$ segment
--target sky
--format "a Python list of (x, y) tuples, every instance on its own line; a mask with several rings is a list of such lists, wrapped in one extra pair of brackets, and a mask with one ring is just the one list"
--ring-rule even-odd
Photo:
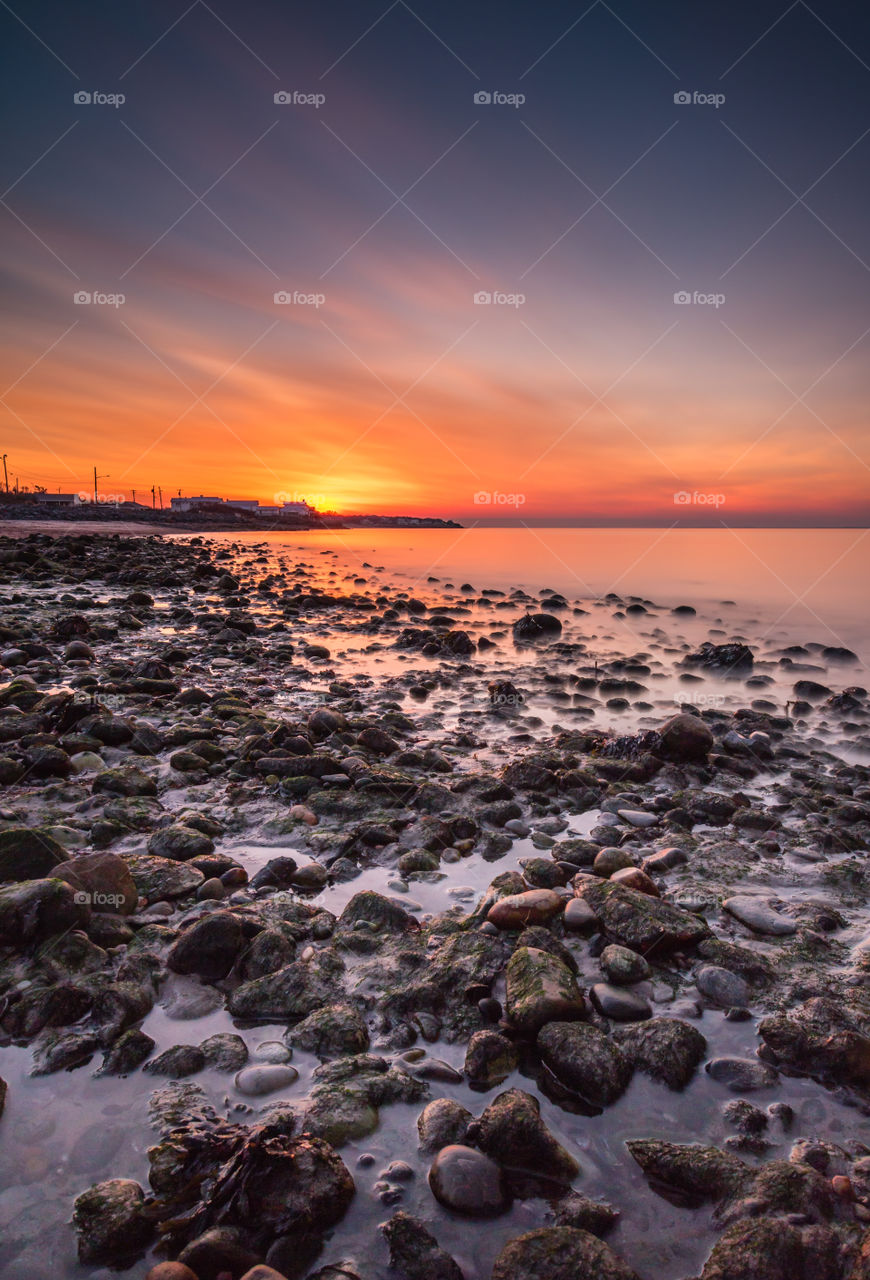
[(264, 0), (2, 1), (0, 31), (8, 67), (0, 85), (7, 125), (0, 157), (2, 330), (0, 436), (11, 483), (71, 492), (98, 490), (151, 502), (151, 491), (312, 502), (323, 510), (597, 524), (867, 525), (870, 507), (867, 389), (870, 351), (870, 11), (845, 0), (718, 5), (672, 0), (531, 4), (324, 0), (315, 6)]

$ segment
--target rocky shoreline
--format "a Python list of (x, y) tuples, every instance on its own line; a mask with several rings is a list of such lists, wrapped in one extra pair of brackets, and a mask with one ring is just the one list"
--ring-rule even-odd
[[(0, 1255), (4, 1277), (146, 1275), (152, 1280), (442, 1280), (659, 1280), (859, 1280), (870, 1275), (870, 766), (821, 743), (814, 709), (856, 743), (867, 741), (867, 691), (822, 683), (810, 649), (775, 659), (798, 678), (786, 709), (757, 697), (769, 656), (744, 637), (662, 649), (687, 687), (728, 676), (737, 705), (660, 709), (646, 700), (656, 667), (649, 654), (599, 663), (568, 639), (569, 601), (430, 583), (428, 603), (361, 570), (288, 562), (277, 572), (265, 546), (75, 534), (0, 539), (0, 1072)], [(96, 1132), (93, 1158), (39, 1156), (65, 1137), (39, 1128), (26, 1095), (45, 1081), (86, 1081), (86, 1094), (148, 1109), (111, 1152)], [(507, 678), (506, 645), (535, 654), (535, 674), (582, 723), (547, 724), (528, 712), (521, 674)], [(14, 1179), (28, 1165), (70, 1194), (41, 1244), (39, 1206)], [(383, 677), (338, 663), (334, 634), (365, 638)], [(603, 702), (636, 706), (647, 719), (628, 734), (609, 729)], [(462, 687), (474, 719), (445, 722), (432, 704)], [(673, 1224), (674, 1243), (644, 1240), (637, 1209)], [(831, 673), (853, 671), (855, 654), (815, 646)], [(636, 619), (654, 606), (608, 596), (607, 608)], [(23, 1063), (21, 1097), (4, 1063)]]

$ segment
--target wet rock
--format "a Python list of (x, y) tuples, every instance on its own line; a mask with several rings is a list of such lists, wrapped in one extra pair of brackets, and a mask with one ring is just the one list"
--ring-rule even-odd
[(202, 917), (183, 931), (168, 953), (166, 964), (172, 971), (179, 974), (195, 974), (209, 982), (225, 978), (231, 970), (245, 942), (242, 926), (230, 911), (214, 911)]
[(154, 1226), (144, 1212), (144, 1192), (137, 1182), (125, 1179), (114, 1179), (93, 1186), (76, 1199), (73, 1212), (73, 1222), (78, 1238), (78, 1255), (80, 1263), (96, 1265), (109, 1263), (127, 1265), (143, 1251), (154, 1233)]
[(363, 1053), (369, 1048), (369, 1036), (365, 1022), (357, 1010), (349, 1005), (332, 1004), (323, 1008), (314, 1010), (286, 1034), (287, 1042), (295, 1047), (314, 1053), (323, 1058)]
[(458, 1213), (473, 1217), (492, 1217), (505, 1212), (510, 1203), (504, 1175), (496, 1163), (480, 1152), (463, 1145), (449, 1145), (439, 1150), (431, 1166), (428, 1177), (430, 1187), (435, 1198), (445, 1207)]
[(643, 980), (650, 975), (650, 967), (644, 957), (635, 952), (616, 944), (610, 944), (603, 949), (600, 958), (600, 963), (609, 983), (619, 986), (632, 984)]
[(567, 902), (563, 916), (563, 923), (566, 930), (583, 934), (591, 932), (597, 926), (597, 918), (590, 904), (581, 898), (575, 897)]
[(66, 848), (46, 832), (26, 827), (9, 827), (0, 832), (0, 882), (18, 882), (42, 879), (53, 874), (54, 868), (66, 861), (68, 856)]
[(472, 1130), (477, 1147), (511, 1173), (543, 1178), (549, 1181), (570, 1183), (579, 1172), (579, 1164), (553, 1137), (541, 1118), (538, 1101), (534, 1096), (518, 1089), (511, 1089), (499, 1095), (485, 1110)]
[(226, 1005), (234, 1017), (262, 1019), (300, 1019), (332, 1001), (336, 993), (337, 980), (343, 967), (336, 954), (320, 952), (311, 962), (296, 961), (272, 974), (243, 983), (230, 994)]
[(53, 876), (66, 881), (76, 890), (87, 895), (86, 900), (94, 912), (107, 912), (127, 917), (135, 912), (138, 899), (138, 891), (128, 866), (123, 858), (107, 852), (84, 853), (69, 861), (63, 862), (54, 867)]
[(262, 978), (287, 966), (296, 958), (296, 945), (294, 940), (276, 929), (265, 929), (256, 935), (239, 959), (239, 974), (246, 981)]
[(562, 625), (559, 619), (548, 613), (533, 613), (524, 615), (514, 621), (512, 628), (514, 639), (520, 641), (525, 642), (548, 638), (561, 633)]
[(486, 918), (498, 928), (506, 930), (519, 930), (528, 925), (544, 924), (564, 910), (565, 900), (551, 889), (534, 889), (522, 893), (502, 898), (491, 907)]
[(650, 876), (639, 867), (627, 867), (614, 872), (610, 879), (611, 884), (618, 884), (632, 889), (652, 897), (660, 897), (658, 888)]
[(692, 946), (710, 934), (706, 924), (688, 911), (624, 886), (590, 880), (577, 892), (589, 904), (598, 918), (605, 933), (612, 939), (631, 949), (650, 956)]
[(796, 922), (772, 908), (762, 899), (746, 895), (735, 895), (723, 901), (723, 908), (754, 932), (774, 936), (787, 936), (795, 933), (797, 929)]
[(199, 1280), (192, 1270), (183, 1263), (175, 1262), (162, 1262), (149, 1269), (144, 1280)]
[(573, 1192), (552, 1203), (555, 1226), (570, 1227), (588, 1232), (595, 1236), (602, 1237), (612, 1230), (619, 1218), (619, 1212), (607, 1203), (595, 1201), (577, 1192)]
[(234, 1082), (239, 1092), (248, 1097), (259, 1097), (290, 1087), (298, 1080), (299, 1074), (294, 1067), (284, 1064), (263, 1064), (244, 1067), (236, 1076)]
[(747, 983), (738, 975), (717, 966), (703, 966), (696, 975), (696, 987), (713, 1004), (725, 1009), (737, 1006), (747, 1006), (750, 1000), (750, 991)]
[(571, 1023), (551, 1022), (540, 1031), (537, 1042), (543, 1062), (560, 1083), (594, 1106), (609, 1106), (622, 1095), (630, 1082), (633, 1070), (630, 1058), (624, 1054), (618, 1043), (596, 1027), (580, 1022)]
[(158, 830), (150, 837), (147, 848), (149, 854), (182, 862), (186, 862), (193, 858), (210, 854), (215, 848), (213, 840), (202, 832), (181, 823), (177, 823)]
[[(767, 1220), (762, 1218), (734, 1223), (716, 1243), (703, 1269), (701, 1280), (838, 1280), (842, 1277), (841, 1246), (836, 1234), (829, 1227), (794, 1225), (781, 1219)], [(855, 1272), (853, 1280), (860, 1280), (861, 1272)]]
[(258, 1255), (251, 1248), (244, 1233), (233, 1228), (216, 1228), (204, 1232), (201, 1236), (183, 1249), (179, 1255), (178, 1261), (192, 1270), (199, 1280), (219, 1280), (223, 1276), (230, 1275), (234, 1277), (243, 1275), (253, 1266), (258, 1265)]
[(155, 1041), (141, 1029), (131, 1028), (122, 1034), (105, 1053), (98, 1075), (123, 1076), (135, 1071), (148, 1058), (155, 1047)]
[(659, 1017), (617, 1030), (613, 1033), (626, 1058), (634, 1069), (640, 1070), (674, 1090), (681, 1090), (690, 1082), (698, 1066), (707, 1054), (707, 1043), (703, 1035), (692, 1025), (680, 1019), (665, 1017)]
[(436, 1150), (446, 1146), (465, 1143), (468, 1126), (473, 1120), (471, 1113), (454, 1100), (449, 1098), (438, 1098), (427, 1105), (418, 1117), (417, 1128), (422, 1147), (426, 1150)]
[(697, 666), (741, 674), (754, 665), (754, 657), (752, 651), (747, 645), (737, 642), (718, 644), (704, 642), (697, 651), (685, 658), (685, 665), (692, 667)]
[(439, 1246), (435, 1238), (428, 1232), (423, 1223), (400, 1210), (386, 1223), (382, 1225), (381, 1230), (389, 1246), (391, 1268), (406, 1280), (463, 1280), (463, 1273), (453, 1258)]
[(680, 713), (670, 718), (659, 730), (661, 740), (659, 751), (666, 759), (678, 762), (695, 762), (704, 763), (714, 743), (713, 733), (707, 723), (698, 716), (687, 713)]
[(653, 1012), (649, 1003), (641, 994), (606, 983), (595, 983), (590, 990), (590, 997), (595, 1008), (604, 1016), (619, 1022), (625, 1022), (642, 1020), (650, 1017)]
[(168, 1049), (146, 1064), (143, 1070), (150, 1074), (181, 1078), (197, 1073), (205, 1068), (205, 1058), (201, 1048), (193, 1045), (179, 1045)]
[(628, 868), (633, 868), (635, 864), (634, 855), (630, 850), (617, 847), (607, 847), (600, 850), (595, 856), (592, 866), (593, 873), (607, 880), (617, 871)]
[(508, 1039), (495, 1031), (483, 1030), (474, 1033), (469, 1042), (465, 1057), (464, 1072), (472, 1088), (488, 1090), (502, 1083), (518, 1066), (519, 1056), (516, 1048)]
[(826, 997), (814, 997), (792, 1010), (767, 1017), (759, 1024), (759, 1032), (767, 1048), (776, 1058), (802, 1072), (865, 1087), (870, 1085), (870, 1019), (858, 1010)]
[(247, 1045), (240, 1035), (232, 1033), (216, 1033), (202, 1042), (199, 1047), (203, 1055), (206, 1066), (222, 1072), (237, 1072), (247, 1064), (249, 1055)]
[(136, 767), (129, 766), (124, 768), (108, 769), (97, 775), (92, 786), (93, 794), (105, 794), (128, 797), (143, 796), (156, 796), (158, 787), (152, 777)]
[(339, 925), (349, 929), (362, 922), (380, 931), (396, 933), (419, 931), (419, 922), (405, 910), (400, 904), (373, 891), (363, 891), (353, 896), (339, 917)]
[(136, 886), (138, 894), (151, 902), (184, 897), (194, 892), (205, 879), (202, 872), (191, 866), (168, 859), (145, 854), (127, 855), (126, 860)]
[(510, 1241), (496, 1258), (490, 1280), (564, 1280), (568, 1278), (595, 1277), (595, 1280), (638, 1280), (631, 1268), (603, 1242), (588, 1232), (570, 1227), (552, 1227), (533, 1230)]
[(90, 906), (77, 900), (72, 886), (59, 879), (35, 879), (0, 888), (0, 946), (20, 947), (69, 930), (86, 926), (90, 916)]
[(778, 1074), (774, 1068), (757, 1060), (725, 1057), (717, 1057), (708, 1063), (706, 1069), (711, 1078), (727, 1086), (736, 1092), (748, 1092), (772, 1086), (778, 1081)]
[(569, 968), (557, 958), (539, 949), (518, 948), (509, 961), (506, 974), (506, 1004), (508, 1017), (513, 1025), (524, 1034), (534, 1036), (546, 1023), (558, 1020), (573, 1021), (583, 1018), (585, 1013), (585, 1001)]
[(738, 1159), (711, 1146), (677, 1144), (661, 1140), (632, 1140), (626, 1144), (630, 1153), (654, 1188), (665, 1187), (687, 1207), (697, 1206), (709, 1200), (718, 1200), (738, 1193), (746, 1186), (747, 1176), (746, 1166)]

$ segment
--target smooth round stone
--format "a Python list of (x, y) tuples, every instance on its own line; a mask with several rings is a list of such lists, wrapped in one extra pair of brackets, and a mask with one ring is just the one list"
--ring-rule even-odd
[(643, 956), (623, 946), (612, 944), (605, 947), (600, 956), (600, 963), (609, 983), (618, 986), (630, 985), (646, 978), (650, 975), (650, 967)]
[(573, 898), (567, 902), (563, 918), (565, 929), (574, 932), (589, 932), (597, 925), (597, 917), (588, 902), (581, 898)]
[(748, 1092), (774, 1085), (778, 1079), (778, 1072), (771, 1066), (755, 1060), (723, 1057), (714, 1059), (706, 1065), (706, 1072), (716, 1081), (726, 1085), (736, 1092)]
[(591, 987), (590, 996), (594, 1005), (601, 1014), (616, 1021), (635, 1021), (649, 1019), (652, 1015), (652, 1010), (648, 1001), (639, 994), (608, 983), (597, 983)]
[(165, 1261), (154, 1266), (146, 1273), (145, 1280), (197, 1280), (196, 1274), (183, 1263)]
[(649, 876), (640, 868), (632, 866), (623, 868), (615, 872), (610, 878), (611, 883), (616, 883), (653, 897), (660, 897), (658, 888)]
[(661, 872), (688, 863), (688, 858), (685, 852), (677, 847), (671, 847), (656, 852), (645, 859), (642, 865), (643, 869), (648, 872)]
[(606, 847), (601, 849), (595, 857), (592, 868), (594, 873), (600, 877), (609, 878), (618, 870), (635, 867), (633, 854), (624, 849), (616, 847)]
[(198, 900), (222, 900), (226, 895), (226, 889), (220, 878), (213, 877), (204, 881), (198, 888), (196, 892), (196, 896)]
[(252, 1056), (261, 1062), (271, 1064), (281, 1064), (289, 1062), (292, 1056), (292, 1050), (280, 1042), (274, 1041), (262, 1042), (253, 1052)]
[(551, 889), (533, 889), (522, 893), (507, 896), (496, 902), (487, 913), (487, 921), (495, 925), (498, 929), (513, 930), (521, 929), (529, 925), (544, 924), (564, 909), (565, 899)]
[(327, 868), (318, 863), (311, 862), (298, 867), (291, 877), (291, 881), (294, 886), (307, 891), (319, 891), (324, 887), (328, 879), (328, 872)]
[(747, 1005), (750, 999), (750, 991), (748, 985), (743, 978), (723, 968), (711, 965), (702, 967), (696, 975), (696, 986), (705, 997), (720, 1008), (728, 1009)]
[(282, 1064), (267, 1064), (243, 1068), (234, 1078), (235, 1087), (245, 1096), (254, 1097), (262, 1096), (292, 1085), (298, 1078), (298, 1072), (295, 1068)]
[(787, 936), (795, 933), (798, 927), (794, 921), (771, 908), (761, 899), (747, 895), (737, 895), (725, 900), (722, 905), (732, 916), (756, 932), (773, 936)]
[(107, 767), (105, 762), (97, 753), (90, 751), (83, 751), (74, 754), (70, 759), (71, 771), (76, 774), (94, 771), (104, 771)]
[(490, 1217), (503, 1213), (509, 1206), (510, 1201), (502, 1171), (496, 1163), (478, 1151), (464, 1145), (449, 1145), (439, 1151), (429, 1171), (428, 1180), (433, 1194), (440, 1204), (459, 1213), (475, 1217)]
[(174, 1020), (194, 1020), (210, 1013), (223, 1006), (224, 1000), (222, 993), (215, 988), (206, 986), (185, 988), (180, 986), (168, 993), (162, 1004), (165, 1015)]
[(622, 809), (617, 811), (620, 818), (624, 821), (637, 828), (643, 828), (650, 827), (657, 824), (659, 820), (657, 815), (648, 813), (644, 811)]

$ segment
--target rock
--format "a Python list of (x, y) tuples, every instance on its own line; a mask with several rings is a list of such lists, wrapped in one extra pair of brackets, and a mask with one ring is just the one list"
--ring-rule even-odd
[(373, 891), (363, 891), (354, 895), (343, 910), (339, 919), (340, 925), (350, 929), (361, 920), (378, 930), (400, 933), (418, 931), (420, 926), (417, 920), (406, 911), (402, 905)]
[[(795, 1225), (781, 1218), (771, 1219), (757, 1218), (734, 1223), (716, 1243), (703, 1269), (701, 1280), (840, 1280), (843, 1275), (839, 1239), (830, 1228), (822, 1225)], [(864, 1271), (855, 1271), (852, 1280), (862, 1280)]]
[(604, 847), (595, 856), (592, 866), (593, 873), (605, 879), (609, 879), (614, 873), (622, 869), (635, 867), (634, 856), (630, 850), (617, 847)]
[(539, 1032), (537, 1043), (544, 1064), (561, 1084), (579, 1095), (587, 1102), (596, 1107), (608, 1106), (622, 1096), (631, 1080), (632, 1072), (631, 1062), (614, 1040), (596, 1027), (580, 1022), (569, 1023), (551, 1022)]
[(242, 926), (233, 914), (227, 911), (215, 911), (203, 916), (183, 931), (168, 953), (166, 964), (172, 971), (179, 974), (195, 974), (207, 981), (221, 980), (230, 973), (245, 942)]
[(550, 613), (526, 614), (515, 620), (512, 627), (514, 639), (524, 642), (537, 640), (560, 634), (563, 628), (560, 620)]
[(146, 1073), (177, 1078), (182, 1078), (200, 1072), (205, 1066), (205, 1058), (200, 1048), (193, 1045), (179, 1045), (168, 1049), (147, 1063), (143, 1069)]
[(545, 1023), (559, 1020), (574, 1021), (583, 1018), (585, 1011), (585, 1001), (570, 970), (559, 959), (539, 949), (518, 948), (509, 961), (506, 973), (506, 1003), (508, 1016), (512, 1024), (525, 1035), (534, 1036)]
[(570, 1227), (601, 1237), (605, 1235), (616, 1225), (620, 1214), (608, 1204), (591, 1200), (578, 1192), (572, 1192), (552, 1203), (555, 1226)]
[(417, 1128), (421, 1145), (426, 1150), (437, 1150), (446, 1146), (465, 1143), (468, 1126), (473, 1120), (472, 1114), (452, 1098), (438, 1098), (428, 1104), (417, 1119)]
[(616, 871), (610, 878), (610, 883), (622, 885), (652, 897), (660, 897), (658, 888), (648, 874), (638, 867), (627, 867)]
[(650, 967), (644, 957), (635, 952), (616, 944), (610, 944), (603, 949), (600, 958), (600, 963), (609, 983), (616, 985), (629, 985), (643, 980), (651, 974)]
[(342, 964), (334, 954), (331, 963), (321, 951), (310, 963), (296, 961), (272, 974), (242, 984), (231, 993), (227, 1001), (228, 1011), (235, 1017), (276, 1020), (287, 1019), (300, 1019), (333, 1000), (336, 994), (336, 980)]
[(254, 1266), (259, 1265), (257, 1254), (248, 1246), (242, 1232), (234, 1228), (220, 1227), (208, 1230), (182, 1249), (177, 1260), (193, 1271), (199, 1280), (218, 1280), (223, 1275), (240, 1276)]
[(493, 905), (487, 914), (487, 919), (498, 928), (506, 930), (519, 930), (528, 925), (544, 924), (564, 910), (565, 900), (551, 889), (534, 889), (522, 893), (502, 898)]
[(688, 911), (621, 885), (590, 880), (584, 884), (578, 894), (589, 903), (598, 918), (605, 933), (612, 939), (631, 949), (650, 956), (690, 947), (708, 936), (710, 932), (706, 924)]
[(428, 1179), (433, 1195), (445, 1207), (458, 1213), (473, 1217), (493, 1217), (505, 1212), (510, 1203), (503, 1172), (495, 1162), (472, 1148), (460, 1145), (448, 1145), (439, 1150), (430, 1168)]
[(708, 724), (698, 716), (687, 713), (679, 713), (670, 718), (659, 730), (660, 741), (659, 753), (669, 760), (676, 762), (695, 762), (704, 763), (714, 744), (714, 736)]
[(178, 823), (156, 830), (149, 839), (147, 848), (149, 854), (182, 862), (186, 862), (195, 857), (207, 855), (214, 851), (215, 846), (212, 839), (194, 828)]
[(753, 1091), (774, 1085), (778, 1079), (778, 1074), (773, 1067), (757, 1060), (723, 1057), (717, 1057), (708, 1063), (706, 1069), (711, 1078), (727, 1086), (736, 1092), (744, 1092)]
[(137, 1069), (148, 1058), (155, 1047), (155, 1041), (141, 1029), (131, 1028), (123, 1033), (105, 1052), (102, 1064), (96, 1074), (102, 1076), (121, 1076), (126, 1075)]
[(491, 1275), (492, 1280), (594, 1280), (638, 1280), (631, 1268), (603, 1242), (588, 1232), (569, 1227), (549, 1227), (530, 1231), (510, 1241), (496, 1258)]
[(474, 1130), (474, 1140), (480, 1149), (510, 1173), (544, 1178), (548, 1181), (570, 1183), (579, 1172), (579, 1164), (553, 1137), (541, 1118), (538, 1101), (534, 1096), (518, 1089), (511, 1089), (499, 1095), (483, 1112)]
[(115, 1264), (129, 1265), (146, 1247), (154, 1232), (154, 1226), (143, 1212), (145, 1195), (138, 1183), (125, 1179), (114, 1179), (93, 1186), (76, 1198), (73, 1213), (73, 1222), (78, 1238), (78, 1256), (81, 1263), (86, 1265)]
[(129, 766), (124, 768), (108, 769), (97, 775), (92, 785), (93, 794), (105, 794), (128, 797), (143, 796), (157, 796), (157, 785), (152, 777), (136, 767)]
[(162, 1262), (149, 1269), (144, 1280), (199, 1280), (192, 1270), (181, 1262)]
[(707, 1043), (703, 1035), (692, 1025), (679, 1019), (667, 1017), (658, 1017), (644, 1022), (616, 1030), (614, 1034), (626, 1058), (633, 1068), (644, 1072), (674, 1090), (681, 1090), (688, 1084), (707, 1052)]
[(443, 1250), (421, 1222), (400, 1210), (380, 1228), (389, 1246), (391, 1268), (407, 1280), (463, 1280), (463, 1273), (453, 1258)]
[(126, 860), (139, 894), (150, 902), (184, 897), (193, 893), (205, 879), (203, 873), (194, 867), (168, 859), (145, 854), (127, 855)]
[(299, 890), (311, 893), (318, 893), (324, 888), (329, 879), (329, 873), (326, 867), (316, 862), (311, 862), (299, 866), (292, 876), (292, 886)]
[(626, 1143), (629, 1151), (655, 1189), (664, 1187), (680, 1198), (679, 1202), (688, 1207), (696, 1207), (705, 1202), (736, 1194), (746, 1186), (747, 1169), (740, 1160), (712, 1146), (682, 1145), (656, 1139), (630, 1141)]
[(87, 895), (86, 900), (93, 911), (128, 916), (135, 912), (138, 900), (138, 891), (128, 866), (123, 858), (109, 852), (93, 852), (79, 855), (72, 860), (59, 863), (53, 870), (52, 875), (67, 882), (77, 891)]
[(473, 1033), (467, 1048), (464, 1066), (464, 1072), (472, 1088), (488, 1090), (502, 1083), (518, 1066), (519, 1056), (516, 1048), (507, 1038), (492, 1030), (484, 1030)]
[(238, 959), (238, 973), (247, 982), (274, 973), (290, 964), (296, 957), (296, 946), (294, 940), (275, 929), (263, 929), (252, 941)]
[(565, 929), (571, 932), (584, 933), (592, 932), (598, 922), (592, 907), (581, 898), (576, 897), (568, 901), (563, 916), (563, 922)]
[(232, 1033), (215, 1033), (202, 1042), (199, 1047), (204, 1057), (206, 1066), (222, 1072), (237, 1072), (247, 1063), (249, 1055), (247, 1045), (240, 1035)]
[(60, 879), (36, 879), (0, 887), (0, 946), (20, 947), (74, 929), (85, 927), (90, 917), (90, 906), (77, 900), (73, 887)]
[(0, 831), (0, 882), (19, 882), (42, 879), (53, 874), (54, 868), (67, 860), (67, 851), (61, 844), (46, 832), (26, 827), (9, 827)]
[(842, 1003), (838, 1000), (825, 997), (814, 997), (789, 1012), (771, 1015), (760, 1022), (759, 1031), (768, 1051), (779, 1061), (787, 1063), (801, 1072), (865, 1087), (870, 1084), (870, 1026), (865, 1014)]
[[(286, 1280), (285, 1274), (279, 1272), (269, 1265), (263, 1264), (258, 1264), (244, 1273), (240, 1280)], [(303, 1240), (294, 1239), (292, 1243), (292, 1257), (297, 1263), (304, 1255)], [(312, 1241), (315, 1247), (311, 1250), (315, 1257), (320, 1251), (319, 1243)]]
[(282, 1064), (263, 1064), (243, 1067), (235, 1077), (234, 1083), (239, 1092), (248, 1097), (260, 1097), (289, 1087), (298, 1080), (299, 1072), (291, 1066)]
[(638, 828), (648, 828), (657, 824), (659, 820), (657, 815), (642, 810), (624, 809), (620, 809), (616, 812), (620, 818), (631, 826)]
[(648, 1001), (638, 993), (604, 983), (595, 983), (589, 993), (594, 1006), (603, 1016), (619, 1022), (626, 1022), (644, 1020), (652, 1015), (651, 1007)]
[(768, 906), (766, 902), (758, 898), (747, 895), (735, 895), (723, 901), (723, 908), (754, 932), (774, 936), (787, 936), (795, 933), (797, 929), (796, 922)]
[(6, 1099), (8, 1094), (8, 1086), (6, 1081), (0, 1076), (0, 1117), (1, 1119), (5, 1108)]
[(346, 731), (349, 726), (346, 717), (339, 711), (328, 706), (321, 706), (313, 710), (308, 716), (307, 727), (311, 736), (317, 740), (321, 740), (329, 736), (333, 733), (340, 733)]
[(697, 652), (686, 657), (684, 661), (687, 666), (699, 666), (711, 669), (720, 669), (738, 674), (742, 674), (754, 665), (754, 657), (752, 651), (747, 645), (737, 642), (731, 642), (719, 645), (704, 641)]
[(718, 966), (709, 965), (701, 967), (696, 976), (696, 987), (711, 1002), (721, 1008), (740, 1007), (748, 1005), (750, 998), (749, 986), (740, 976)]
[(287, 1042), (295, 1047), (314, 1053), (323, 1058), (363, 1053), (369, 1048), (369, 1034), (362, 1016), (350, 1005), (331, 1004), (321, 1009), (315, 1009), (293, 1028), (286, 1033)]

